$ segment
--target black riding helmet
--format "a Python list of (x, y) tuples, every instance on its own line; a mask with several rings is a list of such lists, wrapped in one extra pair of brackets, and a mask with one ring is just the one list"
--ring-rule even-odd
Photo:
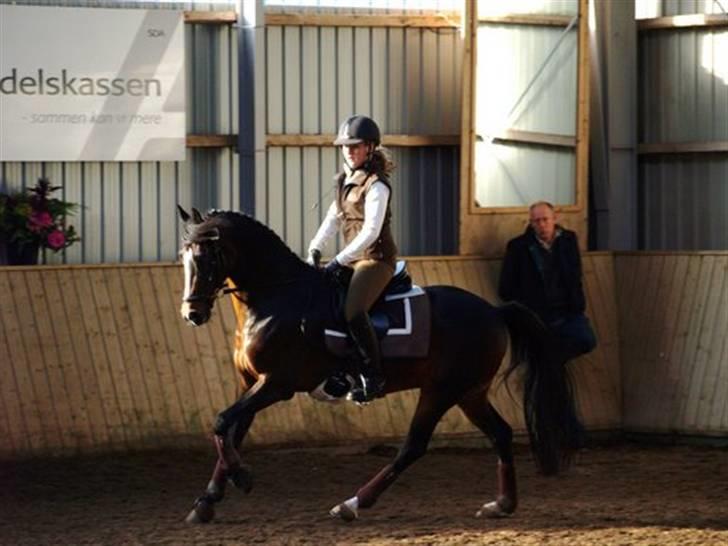
[(378, 126), (372, 119), (366, 116), (359, 115), (355, 115), (346, 119), (341, 125), (334, 143), (335, 146), (349, 145), (364, 142), (371, 142), (378, 146), (381, 141), (381, 134)]

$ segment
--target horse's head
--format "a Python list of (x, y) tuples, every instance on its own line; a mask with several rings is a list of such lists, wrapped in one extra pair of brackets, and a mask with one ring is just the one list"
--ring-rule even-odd
[(223, 288), (228, 275), (226, 253), (222, 236), (223, 231), (216, 221), (214, 216), (205, 218), (193, 207), (191, 216), (183, 208), (178, 206), (180, 216), (185, 225), (185, 231), (182, 248), (180, 253), (184, 267), (184, 286), (181, 310), (182, 317), (190, 324), (194, 326), (202, 325), (209, 320), (216, 298)]

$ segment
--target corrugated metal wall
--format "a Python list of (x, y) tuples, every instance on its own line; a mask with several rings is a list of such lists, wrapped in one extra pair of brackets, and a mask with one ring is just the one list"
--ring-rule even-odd
[[(231, 149), (188, 149), (186, 162), (130, 162), (0, 163), (0, 191), (33, 185), (39, 176), (46, 176), (56, 185), (62, 186), (63, 198), (83, 205), (83, 210), (71, 221), (80, 231), (83, 240), (58, 254), (47, 253), (46, 263), (88, 263), (175, 260), (179, 245), (179, 229), (175, 207), (177, 203), (202, 207), (238, 208), (238, 158)], [(189, 25), (185, 27), (187, 70), (187, 133), (237, 133), (237, 42), (234, 27), (222, 25)], [(25, 2), (25, 4), (66, 7), (146, 8), (200, 10), (233, 9), (236, 2), (194, 3), (151, 3), (54, 0)]]
[[(720, 14), (722, 11), (718, 1), (714, 0), (635, 0), (635, 12), (638, 19), (701, 13), (710, 14)], [(724, 8), (727, 8), (725, 0), (720, 0)]]
[[(639, 39), (639, 141), (643, 143), (728, 141), (728, 64), (725, 57), (728, 46), (728, 28), (713, 29), (708, 28), (641, 32)], [(641, 155), (639, 162), (639, 244), (642, 249), (708, 250), (728, 249), (728, 224), (725, 219), (728, 208), (728, 154), (724, 153), (672, 155)], [(638, 6), (638, 15), (667, 16), (695, 13), (722, 13), (717, 3), (710, 1), (685, 0), (650, 4), (651, 10)]]
[[(273, 27), (266, 30), (266, 108), (268, 133), (334, 133), (341, 119), (356, 111), (374, 116), (387, 134), (459, 134), (462, 39), (456, 29), (424, 29)], [(85, 206), (74, 222), (84, 240), (70, 247), (64, 254), (46, 256), (47, 263), (85, 263), (175, 260), (179, 237), (175, 204), (239, 209), (238, 157), (231, 149), (189, 149), (186, 163), (0, 163), (0, 189), (30, 186), (41, 175), (64, 187), (63, 197)], [(457, 252), (457, 207), (459, 191), (459, 149), (452, 147), (394, 148), (393, 157), (398, 166), (394, 179), (394, 229), (402, 254), (451, 254)], [(256, 216), (280, 233), (295, 251), (303, 253), (331, 198), (332, 177), (339, 163), (333, 148), (270, 148), (256, 186)], [(234, 26), (186, 25), (189, 133), (237, 133), (237, 44)], [(173, 8), (193, 10), (234, 10), (236, 2), (158, 4), (125, 2), (104, 2), (102, 7)], [(34, 4), (100, 8), (98, 2), (58, 0)], [(315, 8), (318, 12), (363, 13), (352, 9)], [(449, 10), (456, 1), (437, 0), (435, 8)], [(392, 13), (408, 13), (400, 7)], [(310, 209), (321, 200), (320, 208)]]
[[(266, 29), (266, 132), (272, 134), (335, 133), (341, 121), (355, 112), (372, 116), (386, 134), (459, 134), (461, 42), (457, 29), (351, 28), (337, 27), (289, 27), (271, 26)], [(390, 149), (397, 167), (393, 179), (394, 231), (403, 254), (452, 254), (457, 248), (457, 206), (459, 191), (459, 147), (400, 148)], [(341, 168), (341, 158), (334, 148), (270, 147), (267, 155), (266, 176), (256, 189), (256, 215), (282, 236), (295, 251), (304, 253), (332, 198), (333, 174)]]

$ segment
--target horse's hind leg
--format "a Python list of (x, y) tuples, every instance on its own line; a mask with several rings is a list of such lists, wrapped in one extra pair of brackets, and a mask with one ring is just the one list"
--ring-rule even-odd
[(425, 454), (430, 440), (436, 426), (445, 413), (455, 403), (444, 400), (442, 394), (428, 393), (422, 392), (404, 444), (392, 463), (388, 464), (358, 491), (355, 496), (343, 502), (331, 509), (330, 514), (346, 521), (351, 521), (358, 518), (358, 508), (368, 508), (374, 505), (378, 498), (397, 478), (408, 467)]
[(495, 500), (484, 504), (475, 515), (479, 517), (506, 517), (514, 513), (517, 506), (517, 491), (515, 470), (512, 446), (512, 427), (504, 420), (487, 399), (487, 393), (483, 391), (478, 391), (469, 394), (458, 404), (470, 421), (490, 438), (498, 454), (497, 476), (498, 482), (498, 493)]

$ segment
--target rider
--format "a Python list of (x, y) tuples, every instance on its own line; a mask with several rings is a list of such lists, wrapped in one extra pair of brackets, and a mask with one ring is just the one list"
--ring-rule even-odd
[(351, 393), (352, 399), (358, 402), (368, 402), (382, 394), (385, 381), (381, 366), (379, 343), (367, 313), (393, 276), (395, 269), (397, 250), (390, 228), (390, 204), (391, 190), (389, 176), (394, 167), (385, 150), (380, 147), (381, 135), (377, 125), (370, 117), (355, 115), (346, 119), (340, 126), (334, 145), (340, 147), (344, 159), (343, 172), (336, 174), (336, 194), (319, 229), (309, 245), (309, 263), (318, 266), (325, 243), (341, 229), (346, 245), (324, 268), (331, 275), (341, 268), (354, 268), (346, 298), (345, 316), (350, 334), (355, 346), (360, 376)]

